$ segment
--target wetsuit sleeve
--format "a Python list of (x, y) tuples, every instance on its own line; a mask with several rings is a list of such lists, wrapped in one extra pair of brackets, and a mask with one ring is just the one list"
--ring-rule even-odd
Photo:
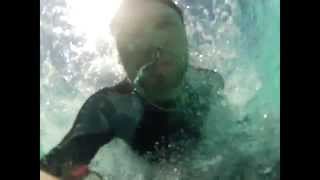
[(89, 98), (82, 107), (79, 112), (74, 123), (72, 128), (59, 144), (55, 147), (46, 155), (40, 160), (40, 169), (45, 171), (51, 174), (56, 176), (61, 177), (63, 170), (67, 165), (70, 166), (82, 164), (89, 164), (90, 160), (94, 157), (100, 147), (109, 142), (113, 138), (113, 133), (110, 127), (109, 128), (108, 118), (111, 117), (113, 112), (115, 111), (113, 106), (107, 99), (104, 94), (98, 93)]

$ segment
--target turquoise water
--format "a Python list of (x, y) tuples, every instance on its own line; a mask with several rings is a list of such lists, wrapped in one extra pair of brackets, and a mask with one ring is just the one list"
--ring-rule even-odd
[[(195, 1), (179, 0), (178, 5), (184, 8), (188, 35), (190, 46), (190, 61), (192, 65), (208, 68), (220, 72), (225, 80), (225, 90), (222, 92), (226, 98), (225, 106), (227, 110), (213, 108), (207, 120), (207, 125), (204, 130), (207, 135), (207, 139), (193, 160), (191, 164), (204, 171), (202, 179), (208, 179), (219, 176), (223, 179), (235, 179), (244, 172), (247, 179), (272, 179), (272, 173), (277, 171), (277, 165), (279, 161), (280, 141), (280, 57), (280, 0), (231, 0)], [(110, 86), (120, 80), (124, 76), (116, 59), (116, 51), (112, 42), (106, 42), (97, 52), (90, 52), (76, 49), (83, 47), (86, 43), (86, 39), (73, 33), (73, 28), (61, 16), (63, 12), (56, 9), (65, 7), (63, 1), (51, 1), (41, 0), (41, 77), (40, 81), (41, 103), (41, 135), (40, 158), (60, 141), (70, 128), (77, 112), (88, 96), (103, 86)], [(97, 156), (98, 162), (100, 157), (105, 157), (109, 162), (104, 165), (111, 168), (106, 172), (114, 175), (121, 172), (115, 168), (120, 166), (113, 164), (115, 160), (124, 167), (133, 172), (143, 169), (143, 164), (139, 170), (133, 168), (135, 163), (129, 164), (128, 159), (135, 159), (130, 154), (114, 160), (111, 153)], [(110, 147), (112, 152), (121, 154), (122, 150), (116, 151), (117, 147), (126, 148), (115, 141)], [(53, 29), (58, 27), (67, 33), (58, 33)], [(211, 174), (206, 173), (210, 168), (214, 168)], [(126, 179), (119, 175), (118, 179)], [(178, 178), (179, 174), (172, 177)]]

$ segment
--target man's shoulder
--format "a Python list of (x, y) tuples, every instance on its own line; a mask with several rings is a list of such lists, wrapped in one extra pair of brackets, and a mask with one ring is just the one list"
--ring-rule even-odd
[(119, 83), (113, 86), (105, 87), (99, 90), (90, 96), (87, 100), (86, 104), (90, 104), (90, 106), (94, 106), (97, 109), (105, 109), (104, 105), (107, 104), (111, 107), (112, 111), (112, 112), (123, 113), (124, 113), (133, 106), (138, 106), (139, 102), (139, 100), (132, 94), (133, 90), (132, 86), (128, 80), (124, 80)]
[(141, 105), (138, 98), (132, 95), (132, 89), (129, 82), (122, 81), (114, 86), (110, 87), (106, 87), (99, 90), (88, 98), (82, 107), (78, 114), (77, 118), (76, 123), (81, 130), (76, 131), (88, 134), (92, 133), (96, 133), (100, 131), (111, 129), (114, 134), (119, 137), (124, 137), (126, 133), (121, 131), (121, 125), (123, 129), (123, 124), (128, 124), (127, 132), (131, 126), (135, 126), (136, 122), (137, 121), (142, 110)]
[(133, 90), (133, 87), (132, 87), (130, 82), (126, 79), (125, 79), (116, 84), (112, 86), (107, 86), (101, 89), (100, 89), (92, 95), (90, 96), (92, 97), (104, 95), (105, 96), (117, 94), (118, 95), (126, 95), (130, 94)]
[(102, 104), (106, 102), (114, 104), (115, 102), (113, 101), (119, 101), (119, 98), (122, 99), (125, 97), (129, 97), (130, 96), (133, 89), (131, 85), (128, 80), (124, 80), (112, 86), (107, 86), (102, 88), (98, 90), (94, 93), (89, 96), (86, 101), (84, 105), (89, 104), (91, 105)]

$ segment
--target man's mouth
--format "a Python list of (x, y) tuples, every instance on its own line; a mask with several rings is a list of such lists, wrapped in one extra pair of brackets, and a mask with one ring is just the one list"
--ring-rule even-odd
[(159, 60), (155, 65), (156, 66), (155, 68), (157, 71), (157, 73), (166, 74), (169, 72), (167, 71), (171, 71), (169, 70), (173, 68), (172, 60), (171, 62), (167, 60)]
[(166, 85), (170, 77), (172, 66), (172, 63), (171, 63), (167, 61), (161, 61), (160, 59), (160, 61), (148, 63), (140, 68), (135, 79), (134, 80), (134, 84), (138, 89), (142, 90), (146, 88), (157, 87), (161, 89), (166, 87)]

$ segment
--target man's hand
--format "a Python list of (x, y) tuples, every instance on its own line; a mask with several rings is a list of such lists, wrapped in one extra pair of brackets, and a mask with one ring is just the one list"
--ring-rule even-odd
[(63, 173), (63, 178), (61, 179), (66, 180), (82, 180), (89, 174), (89, 170), (87, 165), (79, 165), (75, 166), (72, 166), (68, 168), (67, 167)]
[(59, 178), (52, 176), (48, 174), (43, 171), (40, 170), (40, 180), (59, 180)]
[(89, 174), (89, 170), (87, 166), (85, 165), (81, 165), (70, 168), (65, 168), (63, 172), (63, 176), (60, 178), (52, 176), (45, 172), (40, 170), (40, 180), (82, 180)]

